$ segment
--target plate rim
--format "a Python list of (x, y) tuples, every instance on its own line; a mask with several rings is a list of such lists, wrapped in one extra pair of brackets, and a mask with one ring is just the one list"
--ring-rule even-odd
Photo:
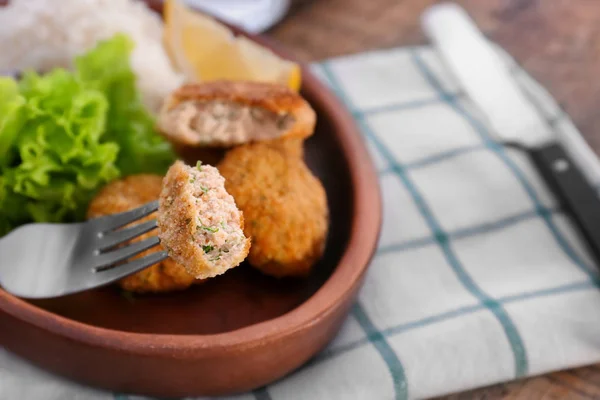
[[(352, 220), (349, 238), (344, 251), (332, 274), (311, 297), (292, 310), (280, 316), (254, 324), (230, 331), (212, 334), (170, 334), (130, 332), (96, 326), (73, 320), (33, 305), (0, 289), (0, 311), (48, 333), (88, 345), (129, 353), (174, 357), (193, 354), (199, 351), (204, 355), (228, 349), (247, 349), (309, 329), (334, 312), (350, 292), (360, 285), (374, 255), (380, 236), (382, 217), (382, 198), (377, 173), (365, 142), (351, 114), (342, 103), (310, 70), (307, 65), (302, 65), (302, 92), (320, 94), (308, 102), (317, 103), (334, 125), (333, 135), (345, 154), (353, 193)], [(283, 47), (261, 35), (254, 35), (232, 26), (235, 33), (243, 35), (258, 43), (265, 45), (284, 58), (296, 61)], [(155, 11), (160, 7), (161, 1), (147, 1)]]

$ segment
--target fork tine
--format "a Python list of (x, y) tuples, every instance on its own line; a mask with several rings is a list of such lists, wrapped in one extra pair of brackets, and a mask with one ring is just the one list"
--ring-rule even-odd
[(131, 227), (120, 230), (116, 230), (108, 233), (103, 236), (100, 240), (99, 250), (103, 251), (117, 245), (125, 242), (150, 231), (157, 228), (157, 220), (153, 220), (142, 223), (136, 225)]
[(110, 215), (97, 220), (102, 223), (101, 229), (105, 232), (112, 230), (117, 229), (149, 215), (158, 210), (159, 204), (158, 200), (154, 201), (132, 210), (118, 214)]
[(108, 283), (112, 281), (117, 280), (151, 266), (169, 257), (166, 251), (159, 251), (149, 255), (111, 269), (96, 272), (96, 277), (104, 283)]
[(157, 245), (161, 242), (158, 237), (152, 237), (141, 241), (133, 243), (124, 247), (96, 256), (94, 260), (94, 268), (98, 270), (118, 263), (136, 255)]

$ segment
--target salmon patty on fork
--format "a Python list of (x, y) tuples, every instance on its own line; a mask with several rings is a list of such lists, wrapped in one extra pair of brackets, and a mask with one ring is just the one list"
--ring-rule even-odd
[(219, 275), (240, 264), (248, 254), (251, 240), (243, 235), (244, 223), (242, 212), (238, 209), (232, 196), (225, 190), (224, 179), (215, 167), (199, 163), (194, 167), (186, 165), (180, 160), (171, 166), (164, 179), (159, 201), (158, 224), (159, 236), (170, 257), (185, 267), (192, 276), (199, 279), (205, 279)]

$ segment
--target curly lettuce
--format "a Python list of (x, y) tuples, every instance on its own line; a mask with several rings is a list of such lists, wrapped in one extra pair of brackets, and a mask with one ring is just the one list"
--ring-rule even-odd
[(11, 78), (0, 78), (0, 237), (21, 224), (32, 222), (71, 222), (83, 219), (88, 203), (97, 190), (107, 183), (122, 176), (139, 173), (164, 173), (175, 158), (171, 148), (155, 131), (153, 117), (143, 108), (135, 83), (135, 76), (129, 64), (129, 57), (133, 44), (125, 35), (117, 35), (111, 39), (100, 43), (96, 48), (76, 59), (74, 72), (58, 68), (43, 76), (28, 70), (19, 81)]
[(133, 49), (134, 43), (126, 36), (121, 34), (114, 37), (111, 41), (101, 42), (94, 51), (79, 57), (75, 61), (77, 72), (81, 80), (85, 82), (88, 87), (101, 91), (106, 97), (109, 105), (106, 130), (103, 140), (118, 143), (120, 150), (117, 165), (123, 174), (127, 175), (141, 172), (163, 174), (174, 161), (174, 156), (170, 144), (155, 132), (155, 121), (143, 106), (136, 88), (135, 75), (130, 66), (129, 55)]

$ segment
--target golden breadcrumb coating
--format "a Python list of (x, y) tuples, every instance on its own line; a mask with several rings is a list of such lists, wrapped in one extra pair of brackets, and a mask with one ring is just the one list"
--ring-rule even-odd
[(321, 182), (314, 176), (298, 155), (297, 144), (290, 143), (285, 140), (280, 140), (240, 146), (229, 151), (218, 167), (225, 180), (225, 187), (234, 198), (239, 208), (244, 212), (245, 222), (245, 234), (251, 238), (252, 244), (248, 258), (249, 263), (266, 274), (277, 277), (294, 276), (305, 276), (309, 274), (314, 264), (323, 254), (328, 230), (328, 219), (329, 215), (326, 194)]
[[(110, 183), (103, 188), (90, 203), (87, 214), (88, 218), (93, 218), (127, 211), (158, 199), (162, 188), (162, 177), (155, 175), (142, 175), (130, 176), (120, 180)], [(128, 291), (139, 293), (154, 292), (166, 292), (186, 289), (195, 283), (201, 282), (188, 273), (183, 267), (169, 257), (161, 262), (139, 272), (124, 278), (118, 282), (119, 286)], [(156, 235), (156, 230), (145, 234), (133, 241), (137, 241)], [(156, 249), (150, 249), (136, 257), (142, 257), (156, 251)], [(146, 221), (157, 217), (155, 212), (141, 221)]]
[(225, 190), (223, 178), (215, 167), (199, 164), (195, 167), (188, 166), (178, 160), (167, 172), (159, 199), (160, 203), (158, 216), (159, 236), (170, 256), (184, 266), (188, 272), (197, 278), (210, 278), (221, 274), (238, 265), (246, 258), (250, 245), (250, 240), (244, 236), (243, 229), (244, 222), (242, 213), (238, 209), (232, 196)]

